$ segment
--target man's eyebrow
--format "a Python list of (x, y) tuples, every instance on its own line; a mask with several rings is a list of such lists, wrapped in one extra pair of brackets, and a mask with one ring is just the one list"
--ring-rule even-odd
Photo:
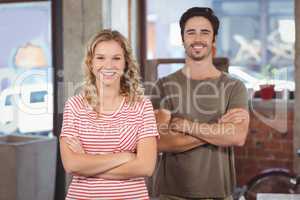
[(192, 29), (188, 29), (184, 32), (190, 32), (197, 31), (195, 29), (191, 28)]
[[(188, 29), (184, 32), (194, 32), (197, 30), (193, 28), (190, 29)], [(201, 32), (211, 32), (211, 30), (207, 29), (200, 29)]]
[(211, 30), (207, 29), (202, 29), (199, 31), (204, 32), (211, 32)]

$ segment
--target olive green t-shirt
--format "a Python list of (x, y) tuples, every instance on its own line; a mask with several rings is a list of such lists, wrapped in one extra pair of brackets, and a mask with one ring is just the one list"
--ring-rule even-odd
[[(206, 144), (181, 153), (164, 153), (158, 169), (158, 187), (161, 194), (167, 194), (185, 197), (208, 198), (208, 197), (223, 198), (231, 195), (235, 186), (235, 173), (233, 147), (223, 147), (210, 144)], [(235, 108), (243, 108), (248, 109), (248, 102), (247, 91), (242, 82), (223, 72), (218, 78), (203, 80), (194, 80), (188, 79), (180, 70), (172, 74), (157, 81), (155, 86), (151, 91), (151, 98), (154, 109), (165, 108), (172, 112), (172, 116), (176, 116), (203, 123), (216, 123), (220, 117), (230, 109)]]

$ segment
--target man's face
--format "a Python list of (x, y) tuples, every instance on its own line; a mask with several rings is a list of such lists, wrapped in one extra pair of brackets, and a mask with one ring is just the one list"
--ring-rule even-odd
[(215, 43), (214, 38), (213, 28), (210, 22), (210, 21), (203, 17), (199, 16), (196, 16), (191, 18), (186, 22), (184, 32), (184, 37), (183, 35), (184, 40), (183, 42), (186, 53), (186, 55), (190, 58), (195, 61), (200, 61), (205, 59), (211, 56), (212, 51), (211, 51), (214, 44)]

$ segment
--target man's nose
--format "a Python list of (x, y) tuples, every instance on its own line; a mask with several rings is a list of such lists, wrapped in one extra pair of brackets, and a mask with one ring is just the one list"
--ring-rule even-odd
[(195, 34), (195, 41), (201, 41), (202, 39), (202, 37), (200, 33), (196, 33), (198, 34)]

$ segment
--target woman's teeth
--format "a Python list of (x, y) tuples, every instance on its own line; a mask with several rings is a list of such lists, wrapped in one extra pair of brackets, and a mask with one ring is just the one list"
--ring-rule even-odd
[(101, 72), (103, 75), (108, 76), (112, 76), (116, 73), (114, 72)]

